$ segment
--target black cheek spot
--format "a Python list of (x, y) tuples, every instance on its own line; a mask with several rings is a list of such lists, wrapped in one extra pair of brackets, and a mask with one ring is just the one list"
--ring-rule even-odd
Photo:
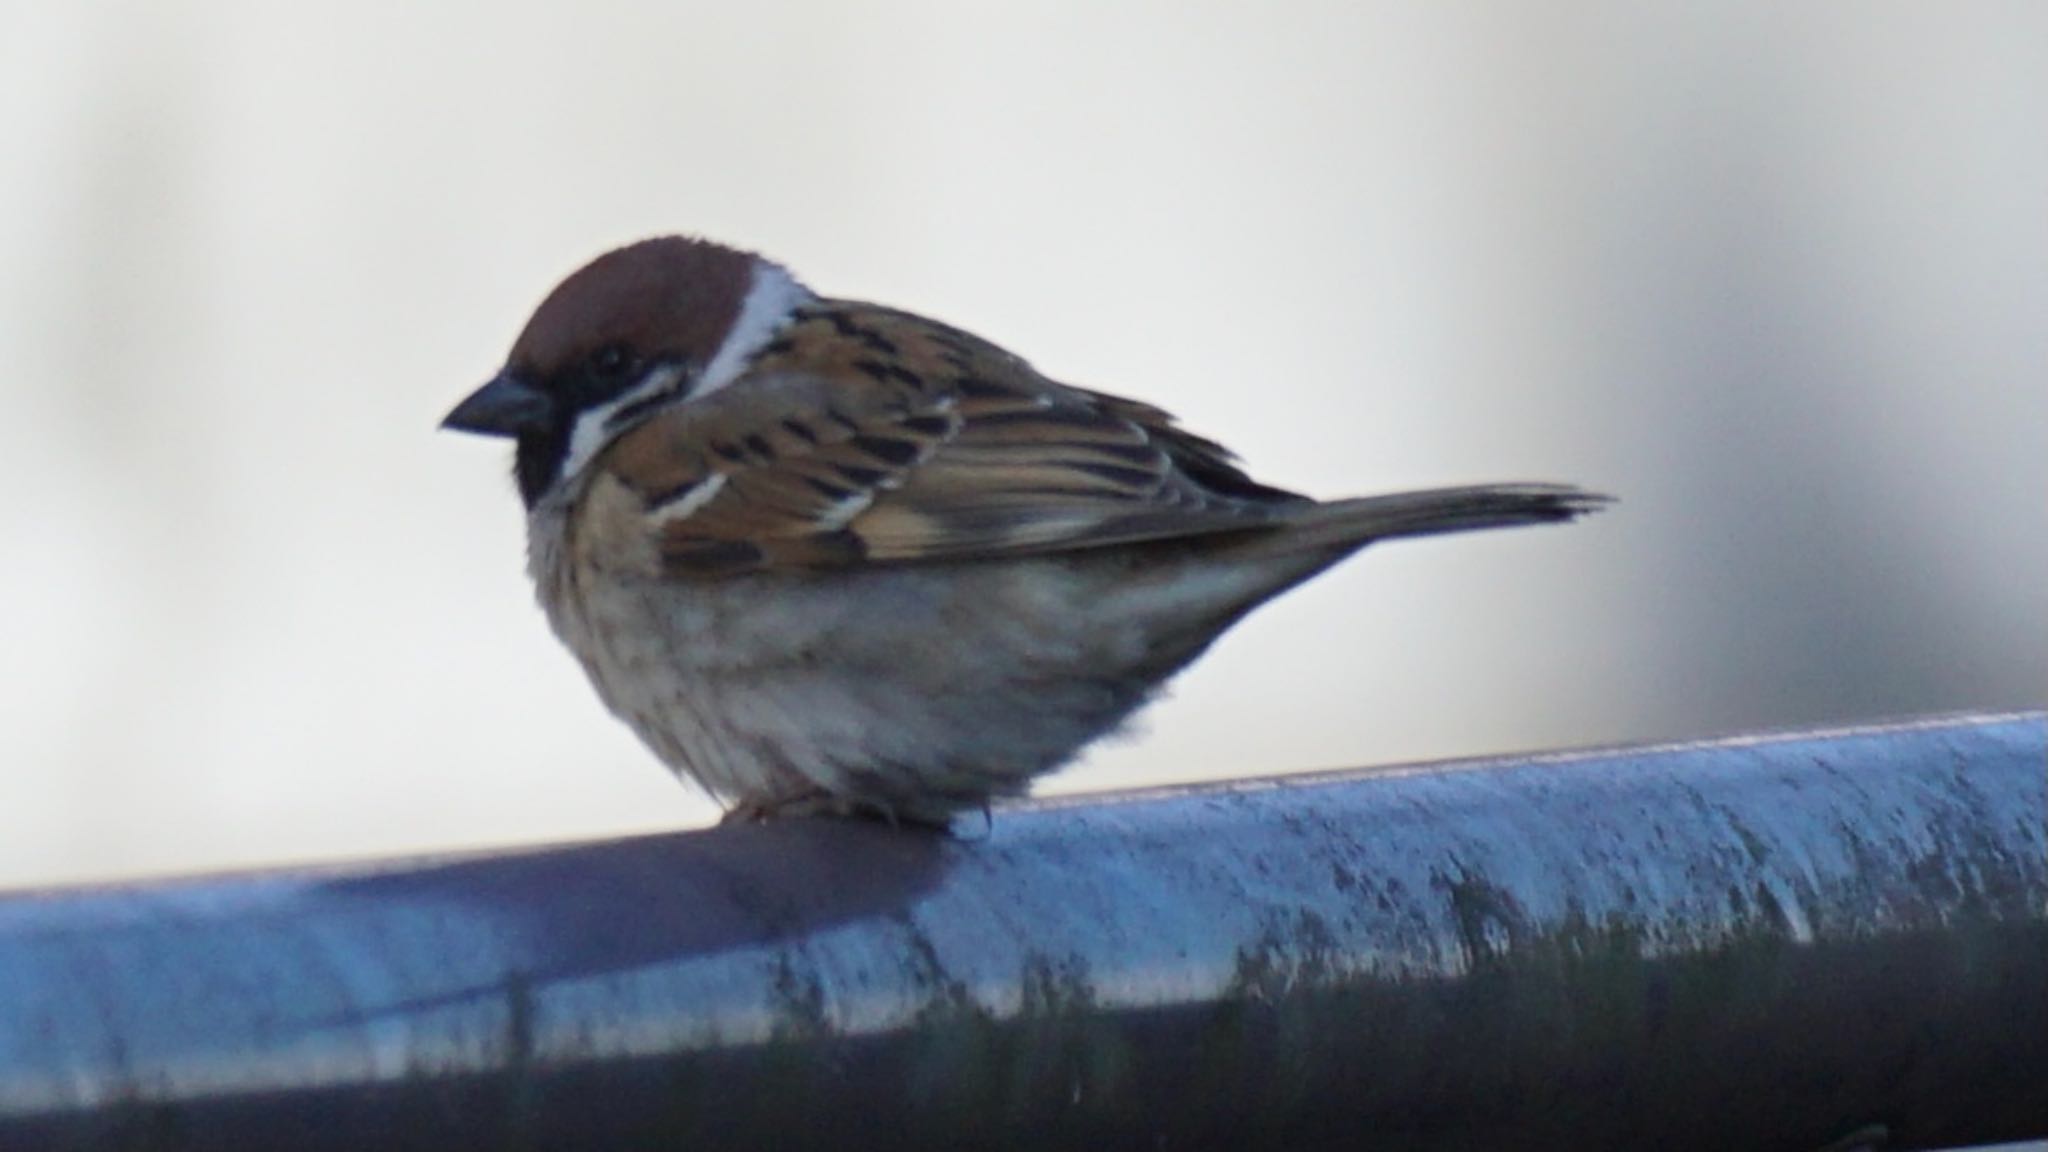
[(650, 412), (676, 402), (677, 392), (662, 392), (626, 405), (611, 414), (605, 421), (606, 429), (613, 430), (628, 427)]
[(772, 446), (763, 435), (756, 433), (745, 437), (744, 442), (747, 448), (756, 455), (765, 458), (772, 458), (775, 454)]

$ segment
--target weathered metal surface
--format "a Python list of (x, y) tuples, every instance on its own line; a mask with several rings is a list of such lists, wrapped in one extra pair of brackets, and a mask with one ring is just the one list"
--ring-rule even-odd
[(1908, 1147), (2048, 1135), (2048, 722), (2032, 713), (1245, 783), (1009, 806), (954, 839), (862, 826), (793, 823), (383, 866), (234, 876), (0, 897), (0, 1148), (1136, 1147), (1191, 1148), (1813, 1148), (1875, 1122)]

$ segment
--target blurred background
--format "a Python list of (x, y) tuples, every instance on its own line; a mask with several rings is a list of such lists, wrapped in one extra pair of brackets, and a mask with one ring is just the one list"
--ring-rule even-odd
[(1057, 378), (1148, 398), (1239, 450), (1260, 478), (1325, 496), (1504, 478), (1573, 481), (1621, 495), (1618, 509), (1581, 526), (1388, 545), (1262, 610), (1221, 643), (1129, 737), (1093, 751), (1049, 788), (1081, 790), (2043, 702), (2048, 670), (2048, 7), (2029, 3), (1409, 4), (959, 3), (949, 0), (723, 4), (37, 3), (0, 3), (0, 449), (13, 491), (0, 520), (0, 887), (692, 826), (716, 815), (607, 716), (532, 604), (505, 445), (435, 432), (444, 409), (492, 372), (531, 308), (558, 278), (606, 247), (682, 230), (771, 253), (820, 290), (923, 310), (1008, 345)]

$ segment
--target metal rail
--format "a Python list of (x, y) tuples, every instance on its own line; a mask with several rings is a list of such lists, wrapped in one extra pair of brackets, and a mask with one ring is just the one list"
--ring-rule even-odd
[(0, 1148), (186, 1149), (996, 1147), (1641, 1149), (1815, 1148), (1872, 1123), (1909, 1148), (2048, 1135), (2048, 721), (2038, 712), (1240, 783), (1012, 805), (953, 839), (851, 824), (794, 823), (422, 861), (0, 896)]

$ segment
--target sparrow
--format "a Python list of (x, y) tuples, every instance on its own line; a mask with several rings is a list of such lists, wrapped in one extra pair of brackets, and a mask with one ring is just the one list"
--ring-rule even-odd
[(568, 277), (539, 304), (498, 373), (445, 416), (443, 428), (513, 439), (515, 480), (527, 512), (528, 569), (552, 629), (582, 664), (602, 700), (667, 764), (726, 805), (728, 822), (798, 815), (854, 815), (932, 826), (1016, 793), (1119, 726), (1247, 612), (1377, 540), (1576, 519), (1607, 499), (1571, 486), (1523, 483), (1447, 488), (1321, 502), (1252, 480), (1227, 450), (1146, 403), (1056, 382), (992, 342), (912, 312), (817, 295), (772, 260), (700, 239), (665, 236), (607, 252)]

